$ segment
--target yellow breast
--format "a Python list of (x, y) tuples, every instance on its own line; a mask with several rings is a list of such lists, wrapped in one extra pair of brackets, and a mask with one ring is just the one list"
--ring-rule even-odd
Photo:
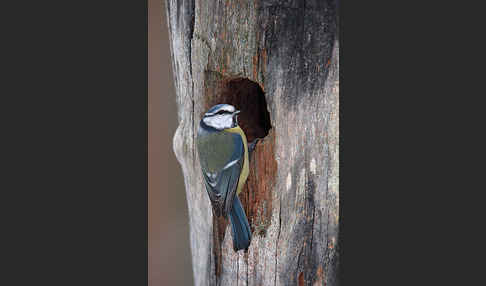
[(249, 172), (249, 166), (248, 149), (246, 136), (242, 129), (238, 126), (237, 127), (226, 129), (223, 131), (234, 133), (239, 133), (242, 138), (244, 146), (244, 159), (242, 171), (241, 171), (239, 180), (237, 188), (237, 193), (238, 195), (241, 191), (247, 179)]

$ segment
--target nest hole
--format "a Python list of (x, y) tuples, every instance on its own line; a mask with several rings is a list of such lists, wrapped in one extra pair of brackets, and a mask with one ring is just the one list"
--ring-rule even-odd
[(263, 138), (267, 136), (271, 128), (271, 123), (264, 92), (258, 84), (246, 78), (232, 78), (228, 79), (223, 79), (220, 83), (219, 90), (216, 94), (212, 94), (211, 99), (207, 103), (206, 110), (216, 104), (224, 103), (233, 105), (237, 109), (241, 111), (238, 117), (238, 123), (245, 133), (246, 136), (249, 143), (253, 141), (257, 138)]

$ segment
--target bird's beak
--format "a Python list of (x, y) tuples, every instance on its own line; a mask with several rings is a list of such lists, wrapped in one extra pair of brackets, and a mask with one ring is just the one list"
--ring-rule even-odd
[(236, 127), (238, 124), (238, 118), (237, 116), (240, 112), (240, 110), (235, 110), (237, 111), (233, 112), (233, 122), (234, 126), (232, 127)]

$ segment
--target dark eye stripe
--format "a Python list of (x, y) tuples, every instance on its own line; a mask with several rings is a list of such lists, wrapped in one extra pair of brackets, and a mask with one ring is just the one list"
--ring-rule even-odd
[(207, 113), (204, 115), (205, 117), (217, 115), (228, 114), (229, 114), (233, 113), (227, 110), (218, 110), (220, 111), (209, 113)]

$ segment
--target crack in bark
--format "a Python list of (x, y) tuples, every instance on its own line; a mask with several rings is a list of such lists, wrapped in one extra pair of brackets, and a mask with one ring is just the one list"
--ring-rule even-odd
[(305, 246), (303, 243), (299, 250), (297, 264), (297, 271), (299, 271), (300, 267), (299, 267), (301, 264), (301, 260), (302, 254), (304, 251)]
[[(328, 254), (326, 256), (326, 260), (324, 261), (325, 265), (325, 270), (326, 278), (327, 280), (330, 261), (329, 254), (330, 256), (329, 245), (329, 227), (330, 221), (329, 223), (330, 206), (328, 202), (329, 186), (329, 178), (331, 168), (329, 167), (330, 155), (329, 140), (327, 135), (326, 137), (326, 144), (327, 158), (326, 162), (327, 168), (327, 172), (326, 177), (327, 175), (326, 193), (325, 200), (325, 204), (327, 207), (326, 233), (326, 248), (324, 252), (324, 253)], [(329, 124), (329, 118), (327, 118), (326, 123), (325, 129), (328, 130)], [(326, 284), (326, 280), (324, 280), (324, 284)]]
[[(302, 30), (302, 34), (305, 38), (305, 17), (306, 19), (305, 10), (306, 4), (305, 0), (303, 0), (303, 15), (302, 13), (303, 17)], [(305, 44), (305, 39), (301, 42), (302, 46), (302, 50)]]
[[(208, 259), (210, 263), (211, 266), (213, 264), (212, 257), (212, 251), (211, 247), (212, 249), (211, 245), (209, 248), (210, 248), (208, 252)], [(208, 267), (206, 272), (207, 274), (207, 281), (209, 282), (211, 278), (211, 267)], [(209, 233), (211, 237), (211, 232), (209, 232)]]
[[(196, 154), (195, 156), (196, 150), (195, 142), (196, 140), (196, 136), (195, 127), (196, 129), (195, 123), (196, 125), (194, 118), (195, 120), (194, 107), (194, 83), (192, 83), (192, 99), (191, 97), (192, 105), (192, 111), (191, 115), (192, 123), (192, 147), (192, 153), (193, 161), (192, 159), (193, 169), (196, 170), (197, 170), (196, 165)], [(192, 78), (192, 73), (191, 76)]]
[[(329, 206), (327, 209), (327, 213), (326, 232), (326, 246), (325, 253), (327, 253), (326, 258), (325, 265), (325, 269), (326, 277), (328, 277), (328, 273), (330, 261), (329, 241), (329, 232), (328, 234), (329, 226)], [(327, 188), (326, 195), (326, 202), (327, 200), (327, 193), (329, 192), (329, 188)]]
[(315, 203), (313, 207), (312, 223), (311, 234), (310, 249), (310, 253), (312, 253), (313, 247), (313, 234), (314, 230), (315, 214)]
[(275, 273), (274, 280), (274, 285), (276, 285), (276, 279), (278, 271), (278, 267), (277, 269), (278, 263), (278, 247), (279, 239), (281, 231), (281, 206), (282, 202), (281, 201), (281, 197), (279, 197), (279, 229), (276, 242), (275, 255), (275, 266), (274, 275)]
[(246, 285), (248, 286), (248, 270), (249, 272), (248, 268), (249, 270), (248, 261), (248, 254), (246, 251), (244, 258), (245, 256), (246, 266)]
[(190, 11), (191, 15), (191, 22), (189, 26), (190, 30), (189, 37), (189, 69), (191, 77), (191, 86), (192, 84), (191, 91), (192, 110), (193, 136), (193, 148), (192, 152), (193, 158), (193, 169), (195, 169), (195, 158), (196, 158), (195, 154), (196, 150), (195, 145), (195, 137), (196, 131), (195, 133), (196, 127), (194, 107), (195, 106), (194, 97), (194, 77), (192, 63), (192, 40), (194, 36), (195, 16), (195, 0), (192, 0), (191, 7), (192, 11)]

